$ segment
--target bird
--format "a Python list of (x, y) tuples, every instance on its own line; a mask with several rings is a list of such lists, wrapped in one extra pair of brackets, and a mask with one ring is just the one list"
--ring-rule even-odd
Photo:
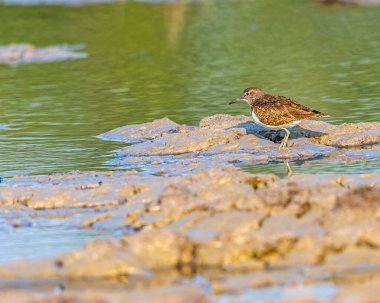
[(279, 130), (285, 130), (285, 135), (279, 146), (279, 150), (283, 151), (287, 149), (287, 144), (290, 134), (289, 128), (297, 125), (303, 120), (316, 117), (331, 117), (327, 114), (307, 107), (285, 96), (276, 96), (265, 93), (262, 89), (255, 87), (250, 87), (245, 89), (242, 96), (229, 102), (230, 105), (239, 102), (245, 102), (249, 105), (252, 118), (253, 118), (254, 122), (268, 129)]

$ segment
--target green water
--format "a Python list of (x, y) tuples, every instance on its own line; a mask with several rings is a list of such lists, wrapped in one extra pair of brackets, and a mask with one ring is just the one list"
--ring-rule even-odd
[(121, 145), (99, 140), (93, 136), (122, 125), (145, 122), (166, 116), (180, 123), (197, 124), (202, 117), (218, 113), (248, 114), (245, 106), (228, 106), (227, 101), (239, 95), (244, 88), (252, 85), (261, 87), (270, 93), (290, 96), (307, 105), (329, 113), (335, 117), (326, 120), (334, 123), (366, 121), (378, 121), (380, 113), (380, 7), (322, 6), (313, 0), (257, 0), (253, 1), (228, 1), (180, 2), (172, 4), (153, 3), (99, 4), (80, 6), (0, 6), (0, 45), (29, 42), (40, 47), (65, 43), (82, 45), (89, 58), (46, 64), (34, 64), (10, 67), (0, 64), (0, 124), (8, 124), (9, 130), (0, 129), (0, 176), (5, 177), (23, 174), (41, 174), (75, 170), (112, 169), (104, 163), (111, 158), (111, 151)]

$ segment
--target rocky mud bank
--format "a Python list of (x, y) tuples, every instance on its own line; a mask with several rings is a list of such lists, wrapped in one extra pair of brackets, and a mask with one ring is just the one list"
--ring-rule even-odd
[(305, 121), (292, 129), (289, 145), (289, 149), (285, 152), (278, 150), (279, 143), (284, 135), (284, 131), (269, 131), (254, 123), (250, 117), (244, 116), (216, 115), (202, 119), (197, 127), (184, 125), (180, 125), (166, 118), (143, 124), (125, 126), (100, 135), (102, 139), (119, 141), (131, 144), (117, 151), (115, 163), (120, 166), (131, 169), (142, 169), (151, 173), (171, 175), (181, 175), (185, 173), (198, 171), (206, 168), (221, 167), (243, 167), (272, 162), (303, 161), (321, 158), (328, 158), (332, 160), (349, 161), (371, 157), (380, 158), (380, 123), (350, 123), (339, 125), (334, 125), (320, 121)]
[[(138, 168), (149, 167), (150, 174), (133, 171), (58, 174), (47, 176), (19, 177), (7, 180), (0, 186), (0, 219), (11, 228), (27, 228), (39, 216), (52, 216), (66, 212), (64, 219), (77, 229), (120, 230), (121, 237), (91, 240), (80, 249), (43, 259), (0, 264), (0, 302), (268, 302), (376, 302), (380, 285), (380, 172), (356, 175), (296, 175), (281, 179), (274, 175), (253, 174), (240, 171), (235, 167), (247, 163), (254, 164), (273, 160), (280, 161), (324, 156), (333, 158), (379, 156), (379, 123), (348, 124), (336, 126), (322, 122), (309, 121), (294, 130), (289, 152), (277, 152), (278, 145), (270, 140), (280, 140), (281, 134), (260, 129), (243, 116), (216, 115), (202, 120), (199, 127), (180, 125), (166, 118), (150, 123), (123, 127), (104, 134), (103, 138), (128, 142), (128, 146), (117, 152), (118, 164)], [(93, 213), (80, 221), (71, 214), (84, 209)], [(20, 213), (22, 221), (16, 217), (2, 216), (11, 213)]]

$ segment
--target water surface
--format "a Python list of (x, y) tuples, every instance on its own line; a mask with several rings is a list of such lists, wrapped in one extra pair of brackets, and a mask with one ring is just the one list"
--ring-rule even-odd
[[(115, 237), (120, 233), (116, 231), (102, 231), (82, 228), (79, 223), (86, 218), (86, 213), (82, 210), (80, 211), (76, 210), (74, 215), (68, 215), (74, 211), (66, 210), (62, 210), (54, 213), (49, 218), (49, 211), (39, 211), (39, 216), (32, 219), (33, 214), (29, 216), (27, 212), (17, 213), (0, 213), (0, 264), (9, 262), (25, 260), (31, 260), (50, 256), (73, 250), (79, 249), (83, 243), (92, 239), (112, 236)], [(89, 211), (87, 217), (93, 215)]]
[(270, 93), (291, 96), (304, 104), (334, 115), (328, 121), (333, 123), (367, 121), (377, 121), (380, 113), (380, 7), (322, 6), (315, 1), (295, 0), (273, 1), (257, 0), (253, 1), (218, 1), (162, 3), (97, 4), (81, 6), (0, 6), (0, 45), (28, 42), (40, 46), (63, 44), (82, 45), (89, 58), (55, 63), (12, 66), (0, 65), (0, 124), (8, 125), (8, 129), (0, 128), (0, 177), (9, 177), (22, 174), (42, 174), (75, 170), (113, 169), (105, 164), (111, 157), (111, 151), (121, 145), (94, 138), (98, 134), (122, 125), (145, 122), (166, 116), (180, 123), (197, 124), (202, 117), (218, 113), (237, 114), (248, 113), (244, 105), (228, 106), (227, 102), (241, 93), (245, 87), (253, 85), (261, 87)]

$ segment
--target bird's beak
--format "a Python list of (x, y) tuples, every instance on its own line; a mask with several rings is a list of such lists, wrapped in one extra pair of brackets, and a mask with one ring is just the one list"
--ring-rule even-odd
[(240, 102), (245, 101), (245, 100), (241, 98), (236, 98), (238, 99), (235, 99), (229, 102), (229, 105)]

